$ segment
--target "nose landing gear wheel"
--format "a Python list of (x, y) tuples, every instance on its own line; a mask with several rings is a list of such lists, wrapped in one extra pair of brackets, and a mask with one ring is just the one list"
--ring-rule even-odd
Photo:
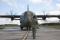
[(21, 27), (21, 30), (23, 30), (23, 27)]

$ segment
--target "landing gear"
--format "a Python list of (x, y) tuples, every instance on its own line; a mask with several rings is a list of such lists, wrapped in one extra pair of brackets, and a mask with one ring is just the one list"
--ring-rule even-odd
[(32, 27), (27, 27), (27, 31), (28, 29), (30, 32), (31, 28)]
[(21, 30), (23, 30), (23, 27), (21, 27)]
[(30, 26), (24, 26), (20, 25), (20, 29), (23, 30), (27, 30), (28, 31), (29, 30), (30, 32), (31, 28)]

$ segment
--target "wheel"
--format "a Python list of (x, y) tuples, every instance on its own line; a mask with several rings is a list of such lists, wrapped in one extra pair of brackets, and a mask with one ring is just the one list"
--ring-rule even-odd
[(30, 32), (31, 28), (32, 27), (26, 27), (28, 31), (29, 30)]
[(31, 27), (29, 27), (29, 30), (31, 30)]
[(23, 30), (23, 27), (21, 27), (21, 30)]
[(26, 27), (26, 28), (28, 32), (28, 27)]

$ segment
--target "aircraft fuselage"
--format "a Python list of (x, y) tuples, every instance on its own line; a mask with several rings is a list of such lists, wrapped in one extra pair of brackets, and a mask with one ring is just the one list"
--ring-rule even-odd
[(24, 12), (23, 16), (22, 16), (20, 21), (21, 25), (20, 26), (22, 30), (24, 26), (25, 27), (28, 29), (29, 28), (30, 30), (33, 24), (39, 24), (37, 22), (37, 18), (35, 17), (34, 19), (35, 14), (33, 12), (27, 11), (25, 12)]

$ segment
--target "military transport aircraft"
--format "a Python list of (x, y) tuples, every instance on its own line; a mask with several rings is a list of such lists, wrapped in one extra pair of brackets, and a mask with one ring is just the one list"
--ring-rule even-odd
[[(36, 15), (32, 12), (29, 10), (29, 6), (27, 6), (27, 11), (24, 12), (23, 15), (4, 15), (0, 15), (0, 17), (5, 18), (11, 18), (12, 22), (14, 20), (20, 20), (21, 25), (20, 26), (20, 27), (22, 31), (25, 26), (28, 31), (29, 28), (30, 30), (33, 24), (39, 25), (38, 24), (37, 20), (41, 20), (42, 19), (36, 19), (38, 18), (42, 18), (43, 21), (44, 20), (48, 17), (58, 17), (60, 20), (60, 15)], [(18, 19), (15, 18), (20, 18)], [(10, 13), (12, 14), (12, 12)]]

